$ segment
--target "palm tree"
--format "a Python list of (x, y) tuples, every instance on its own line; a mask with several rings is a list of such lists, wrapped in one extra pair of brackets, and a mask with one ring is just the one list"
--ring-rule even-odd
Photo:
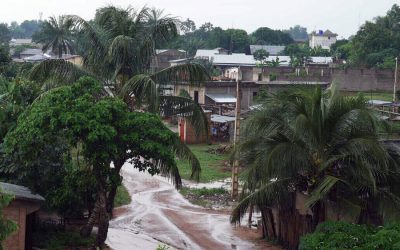
[(40, 43), (44, 43), (42, 50), (45, 52), (51, 49), (52, 52), (58, 55), (58, 58), (62, 58), (63, 53), (66, 54), (71, 54), (75, 52), (74, 47), (72, 29), (74, 26), (74, 22), (66, 16), (59, 16), (58, 19), (55, 17), (51, 17), (47, 20), (42, 23), (41, 30), (37, 36), (36, 42)]
[[(154, 56), (157, 44), (177, 36), (176, 20), (168, 16), (159, 16), (163, 13), (154, 9), (144, 8), (138, 11), (131, 8), (123, 9), (110, 6), (99, 9), (96, 14), (94, 22), (88, 22), (77, 16), (68, 16), (67, 19), (74, 24), (74, 31), (82, 37), (84, 37), (82, 47), (86, 48), (82, 68), (63, 60), (47, 60), (37, 65), (32, 69), (30, 77), (39, 82), (45, 82), (43, 87), (50, 88), (74, 82), (84, 75), (92, 76), (103, 84), (105, 94), (120, 98), (127, 102), (131, 107), (162, 115), (175, 115), (179, 114), (188, 118), (198, 132), (208, 131), (207, 119), (201, 107), (189, 98), (177, 96), (164, 96), (161, 90), (163, 86), (183, 81), (194, 84), (205, 80), (208, 76), (205, 70), (200, 64), (192, 63), (171, 67), (154, 73), (150, 67), (150, 59)], [(177, 141), (174, 145), (176, 154), (189, 160), (192, 164), (193, 178), (198, 179), (200, 170), (199, 162), (186, 145)], [(107, 200), (108, 210), (111, 213), (117, 186), (113, 185), (109, 192)], [(95, 220), (91, 219), (89, 224), (80, 232), (84, 235), (90, 234)], [(116, 160), (114, 164), (115, 175), (119, 178), (119, 172), (124, 162)], [(96, 218), (96, 210), (91, 217)]]
[[(291, 249), (297, 249), (299, 236), (312, 231), (317, 224), (327, 219), (327, 209), (333, 207), (340, 219), (340, 213), (352, 214), (360, 222), (379, 223), (393, 215), (399, 215), (400, 199), (399, 193), (400, 187), (398, 180), (400, 176), (399, 157), (399, 148), (381, 140), (381, 133), (386, 126), (367, 105), (366, 101), (362, 96), (354, 97), (342, 97), (333, 88), (324, 91), (319, 87), (304, 89), (292, 89), (269, 97), (261, 110), (254, 113), (246, 122), (243, 139), (238, 150), (242, 161), (248, 168), (240, 203), (232, 212), (232, 222), (237, 222), (252, 205), (258, 207), (262, 215), (264, 236), (275, 238)], [(302, 205), (295, 201), (300, 197), (306, 197), (306, 202)], [(308, 211), (306, 215), (299, 213), (298, 209)], [(272, 211), (278, 211), (274, 216)]]

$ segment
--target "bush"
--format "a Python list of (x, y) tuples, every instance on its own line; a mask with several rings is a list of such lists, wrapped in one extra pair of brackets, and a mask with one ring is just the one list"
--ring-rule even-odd
[(372, 249), (400, 249), (400, 224), (393, 224), (382, 227), (375, 228), (373, 226), (353, 224), (345, 222), (325, 222), (318, 226), (314, 233), (305, 236), (301, 238), (299, 249), (309, 250), (310, 249), (319, 249), (323, 250), (328, 249)]

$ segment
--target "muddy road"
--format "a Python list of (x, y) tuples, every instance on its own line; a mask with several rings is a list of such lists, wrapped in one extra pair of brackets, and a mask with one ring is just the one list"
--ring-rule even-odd
[(256, 239), (258, 237), (255, 233), (248, 230), (235, 228), (229, 222), (229, 213), (207, 209), (193, 205), (183, 198), (180, 194), (167, 179), (157, 176), (153, 177), (146, 173), (140, 173), (128, 163), (122, 168), (123, 181), (132, 197), (131, 204), (122, 208), (123, 212), (110, 222), (110, 229), (106, 243), (115, 250), (142, 249), (140, 250), (155, 249), (162, 244), (178, 249), (278, 249)]

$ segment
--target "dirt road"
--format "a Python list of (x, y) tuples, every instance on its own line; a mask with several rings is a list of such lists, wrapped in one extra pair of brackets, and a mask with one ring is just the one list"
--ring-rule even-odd
[[(127, 164), (123, 167), (122, 172), (124, 179), (124, 183), (132, 197), (132, 203), (125, 208), (126, 212), (110, 222), (110, 229), (106, 243), (112, 248), (118, 250), (139, 249), (143, 250), (154, 249), (163, 244), (179, 249), (277, 249), (264, 242), (249, 240), (249, 238), (255, 238), (254, 233), (247, 233), (231, 226), (229, 222), (229, 214), (212, 210), (206, 209), (193, 205), (183, 198), (165, 178), (159, 177), (153, 177), (145, 173), (140, 173), (129, 164)], [(240, 230), (240, 236), (244, 233), (247, 240), (238, 237)]]

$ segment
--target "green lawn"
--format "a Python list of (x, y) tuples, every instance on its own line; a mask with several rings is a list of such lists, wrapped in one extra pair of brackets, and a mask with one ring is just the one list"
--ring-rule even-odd
[(393, 93), (391, 92), (377, 92), (363, 91), (357, 92), (343, 91), (342, 93), (345, 95), (354, 96), (358, 94), (359, 93), (363, 93), (366, 99), (371, 100), (379, 100), (388, 101), (392, 101), (393, 97)]
[(122, 183), (118, 188), (117, 191), (114, 201), (114, 207), (119, 207), (125, 205), (130, 204), (131, 200), (131, 198), (126, 188)]
[[(224, 162), (229, 159), (229, 153), (221, 155), (206, 152), (209, 148), (218, 147), (218, 145), (207, 145), (201, 144), (203, 145), (189, 145), (189, 147), (199, 160), (200, 161), (202, 172), (201, 170), (200, 182), (211, 182), (217, 180), (224, 179), (231, 176), (231, 171), (224, 166)], [(191, 168), (188, 162), (183, 160), (177, 160), (178, 167), (181, 175), (183, 179), (189, 179), (191, 174)]]

